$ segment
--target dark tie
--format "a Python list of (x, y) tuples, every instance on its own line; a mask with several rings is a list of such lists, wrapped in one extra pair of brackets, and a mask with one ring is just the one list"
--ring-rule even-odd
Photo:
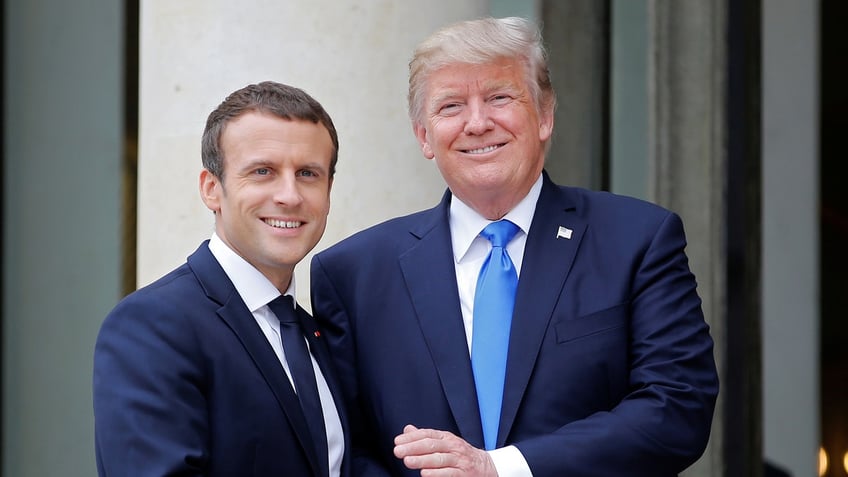
[(488, 225), (480, 235), (492, 242), (492, 250), (482, 265), (477, 283), (473, 310), (472, 343), (471, 358), (477, 393), (486, 450), (493, 450), (496, 445), (502, 401), (511, 322), (518, 279), (515, 268), (505, 248), (507, 244), (520, 229), (510, 221), (502, 220)]
[(283, 295), (274, 300), (268, 305), (280, 321), (280, 330), (284, 352), (302, 409), (309, 427), (309, 432), (316, 450), (323, 476), (327, 476), (329, 472), (327, 441), (325, 424), (314, 371), (309, 351), (306, 345), (302, 325), (300, 321), (300, 314), (295, 311), (291, 296)]

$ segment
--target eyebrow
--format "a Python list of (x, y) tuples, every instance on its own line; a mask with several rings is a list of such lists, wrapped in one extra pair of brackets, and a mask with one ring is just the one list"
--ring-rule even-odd
[(456, 98), (458, 98), (462, 95), (460, 93), (454, 90), (449, 90), (437, 96), (432, 97), (428, 103), (429, 108), (435, 107), (443, 103), (448, 102)]
[[(521, 90), (521, 88), (516, 86), (514, 82), (497, 79), (492, 79), (490, 80), (484, 80), (479, 90), (485, 94), (500, 90), (506, 90), (512, 92), (517, 92)], [(442, 88), (442, 94), (433, 97), (430, 102), (431, 106), (439, 104), (464, 95), (459, 91), (465, 88), (464, 86), (456, 87), (452, 86)]]
[(272, 166), (271, 161), (264, 159), (253, 159), (246, 162), (241, 168), (240, 166), (239, 171), (250, 171), (259, 168), (267, 168)]
[(329, 166), (325, 166), (322, 164), (317, 162), (311, 161), (300, 165), (300, 168), (307, 168), (321, 170), (319, 171), (325, 172), (329, 171)]

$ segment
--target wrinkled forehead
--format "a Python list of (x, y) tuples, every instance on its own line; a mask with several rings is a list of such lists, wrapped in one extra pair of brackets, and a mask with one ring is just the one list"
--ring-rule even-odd
[(426, 102), (437, 100), (442, 97), (468, 94), (472, 92), (482, 93), (504, 90), (516, 93), (527, 91), (531, 88), (528, 75), (519, 61), (511, 59), (502, 59), (497, 61), (481, 64), (458, 63), (446, 65), (432, 71), (423, 79), (422, 92)]

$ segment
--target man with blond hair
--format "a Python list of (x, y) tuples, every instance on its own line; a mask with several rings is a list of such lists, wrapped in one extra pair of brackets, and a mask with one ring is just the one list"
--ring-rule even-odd
[(431, 209), (388, 221), (357, 234), (315, 256), (312, 263), (313, 312), (328, 329), (328, 342), (344, 377), (342, 387), (355, 416), (352, 441), (357, 475), (444, 475), (564, 477), (583, 476), (675, 476), (701, 456), (708, 439), (718, 387), (712, 341), (684, 250), (686, 245), (682, 223), (676, 214), (645, 201), (554, 184), (543, 169), (554, 122), (555, 99), (538, 30), (526, 19), (510, 18), (467, 21), (439, 30), (418, 47), (410, 64), (409, 105), (413, 129), (424, 157), (435, 162), (448, 187), (441, 203)]

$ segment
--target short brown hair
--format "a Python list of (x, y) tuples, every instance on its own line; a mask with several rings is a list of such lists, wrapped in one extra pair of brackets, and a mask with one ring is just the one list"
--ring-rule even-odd
[(266, 81), (256, 84), (251, 84), (232, 93), (214, 110), (208, 116), (202, 137), (201, 152), (203, 166), (218, 178), (223, 178), (223, 159), (220, 146), (221, 135), (227, 123), (247, 112), (254, 111), (269, 113), (286, 120), (303, 120), (322, 125), (328, 130), (333, 144), (333, 154), (330, 164), (330, 177), (334, 176), (338, 155), (339, 144), (337, 133), (331, 118), (318, 101), (299, 88), (270, 81)]

